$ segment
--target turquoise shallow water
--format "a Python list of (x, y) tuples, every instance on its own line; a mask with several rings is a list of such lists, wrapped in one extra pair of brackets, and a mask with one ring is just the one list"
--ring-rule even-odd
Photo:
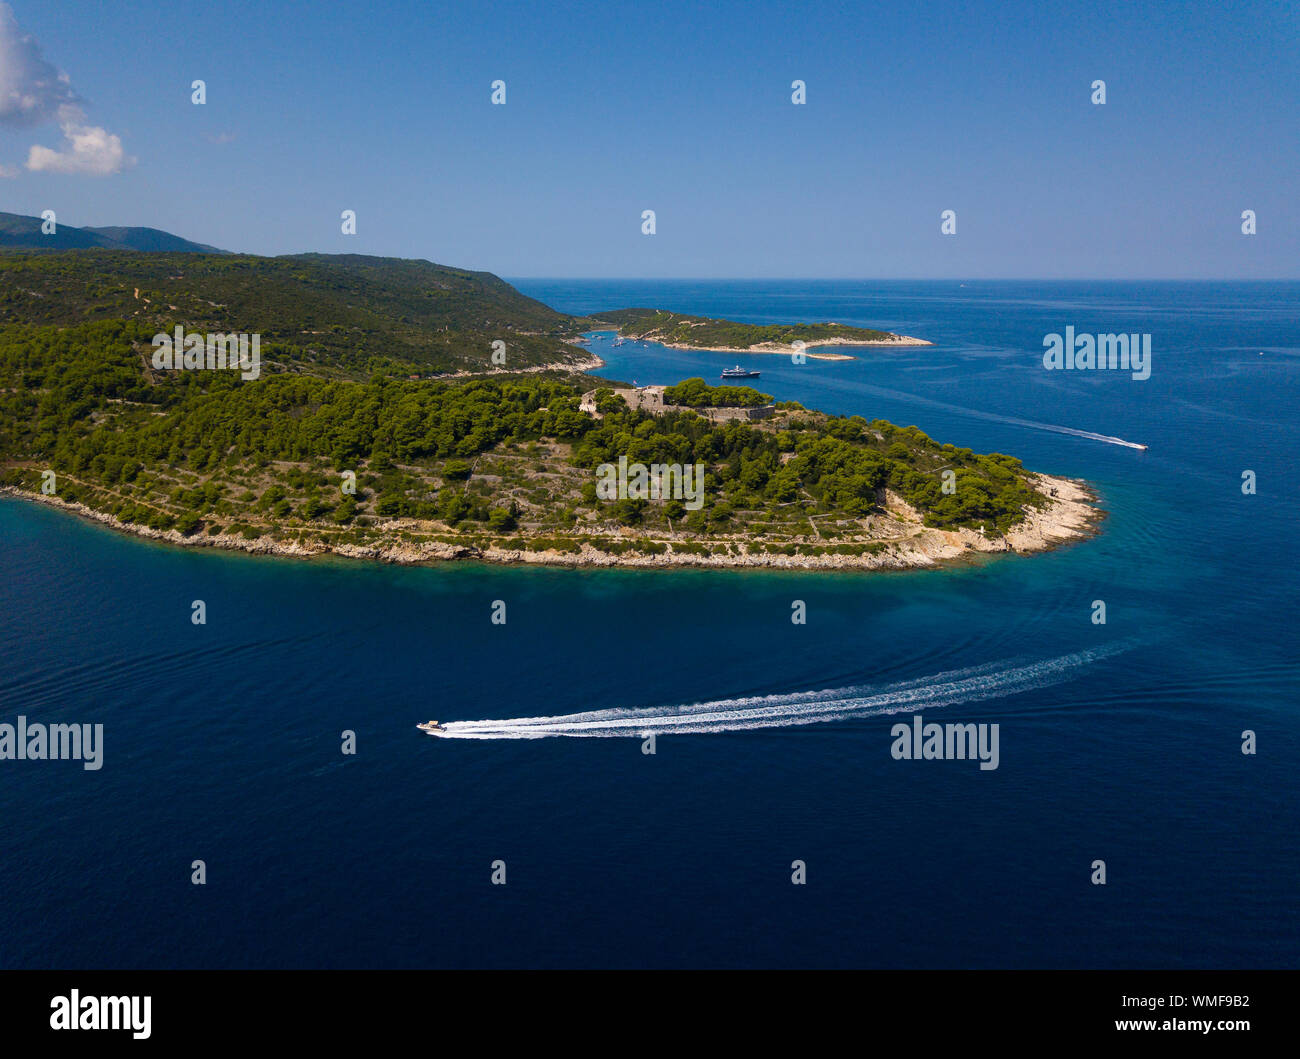
[[(823, 319), (883, 327), (934, 340), (934, 347), (863, 352), (851, 363), (753, 357), (763, 391), (823, 409), (916, 424), (939, 440), (1021, 456), (1029, 467), (1091, 480), (1109, 512), (1101, 537), (1051, 554), (928, 572), (875, 575), (705, 571), (585, 571), (467, 566), (403, 569), (337, 561), (294, 562), (154, 546), (25, 502), (0, 501), (0, 718), (104, 723), (105, 767), (92, 773), (70, 763), (0, 762), (0, 966), (427, 966), (563, 965), (1196, 966), (1294, 965), (1299, 934), (1291, 889), (1297, 870), (1297, 575), (1292, 557), (1300, 284), (637, 283), (520, 281), (525, 292), (570, 312), (644, 304), (755, 321)], [(793, 721), (808, 704), (842, 711), (835, 721), (659, 738), (653, 757), (634, 739), (429, 740), (411, 727), (418, 719), (510, 719), (626, 708), (661, 716), (700, 702), (728, 716), (767, 696)], [(983, 772), (969, 762), (898, 762), (889, 757), (891, 712), (920, 704), (927, 719), (1000, 723), (1000, 768)], [(1152, 378), (1043, 371), (1042, 336), (1071, 324), (1078, 330), (1152, 333)], [(630, 343), (601, 351), (608, 376), (646, 383), (715, 374), (737, 358)], [(1064, 427), (1147, 443), (1145, 453), (1043, 428)], [(207, 861), (208, 885), (189, 885), (193, 859)], [(339, 754), (341, 730), (357, 732), (358, 755)], [(808, 886), (790, 885), (792, 860), (808, 863)], [(1090, 864), (1107, 861), (1107, 886), (1089, 885)], [(208, 625), (190, 625), (194, 598), (207, 601)], [(1258, 495), (1241, 495), (1242, 469), (1257, 472)], [(793, 599), (808, 604), (808, 625), (789, 623)], [(507, 886), (489, 884), (493, 860), (507, 862)], [(1239, 752), (1245, 728), (1258, 732), (1259, 754)], [(508, 603), (506, 626), (488, 620), (495, 599)], [(1109, 607), (1104, 628), (1089, 620), (1094, 599)]]

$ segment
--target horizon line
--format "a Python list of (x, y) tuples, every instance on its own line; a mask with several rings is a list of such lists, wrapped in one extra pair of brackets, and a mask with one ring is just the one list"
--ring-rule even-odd
[(650, 276), (511, 275), (497, 272), (499, 278), (510, 281), (534, 280), (584, 282), (704, 282), (727, 281), (762, 282), (942, 282), (965, 283), (996, 282), (1131, 282), (1198, 283), (1234, 282), (1250, 283), (1300, 282), (1300, 276), (1251, 277), (1074, 276), (1070, 277), (1038, 276), (956, 277), (904, 276)]

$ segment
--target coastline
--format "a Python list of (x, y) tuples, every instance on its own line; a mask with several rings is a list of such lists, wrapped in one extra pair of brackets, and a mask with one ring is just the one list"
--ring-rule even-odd
[[(739, 536), (709, 538), (710, 546), (727, 546), (727, 554), (701, 554), (672, 550), (672, 535), (645, 539), (668, 546), (664, 554), (612, 554), (584, 542), (576, 553), (495, 546), (480, 547), (433, 540), (367, 544), (285, 541), (263, 535), (251, 540), (226, 533), (185, 535), (176, 530), (158, 530), (129, 523), (80, 503), (0, 485), (0, 495), (47, 505), (133, 536), (184, 547), (207, 547), (258, 555), (303, 559), (331, 556), (406, 565), (424, 565), (452, 561), (475, 561), (507, 565), (539, 565), (581, 568), (657, 568), (686, 567), (732, 569), (903, 571), (961, 564), (986, 554), (1034, 554), (1089, 539), (1098, 534), (1105, 513), (1093, 488), (1082, 480), (1033, 473), (1034, 484), (1050, 501), (1044, 508), (1028, 508), (1025, 520), (1000, 537), (988, 538), (971, 529), (945, 530), (921, 526), (915, 512), (897, 497), (889, 493), (884, 522), (908, 530), (903, 536), (881, 540), (882, 550), (866, 554), (787, 555), (750, 549), (756, 543)], [(676, 544), (701, 544), (682, 534)]]
[(759, 343), (749, 347), (700, 346), (677, 342), (667, 342), (648, 335), (631, 337), (633, 341), (652, 341), (667, 348), (688, 351), (713, 352), (735, 354), (763, 354), (790, 355), (801, 351), (810, 359), (842, 361), (858, 359), (850, 355), (838, 353), (816, 353), (811, 350), (834, 346), (869, 347), (920, 347), (934, 345), (930, 341), (902, 335), (897, 335), (889, 339), (870, 341), (840, 337), (805, 343), (801, 348), (791, 344), (769, 342)]

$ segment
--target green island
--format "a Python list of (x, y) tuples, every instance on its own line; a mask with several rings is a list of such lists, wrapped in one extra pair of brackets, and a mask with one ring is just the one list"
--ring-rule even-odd
[(676, 348), (746, 353), (791, 353), (801, 348), (796, 342), (802, 343), (802, 348), (838, 345), (930, 345), (926, 341), (883, 331), (829, 323), (755, 325), (726, 320), (694, 316), (654, 309), (634, 308), (599, 313), (599, 320), (616, 328), (621, 335), (628, 338), (649, 340)]
[[(492, 276), (418, 262), (315, 255), (281, 258), (92, 250), (0, 252), (0, 489), (62, 507), (131, 532), (168, 541), (300, 556), (328, 553), (409, 563), (458, 558), (584, 565), (686, 565), (879, 568), (923, 566), (980, 552), (1040, 550), (1092, 533), (1098, 512), (1082, 483), (1030, 473), (1014, 458), (935, 442), (914, 426), (818, 413), (745, 387), (713, 387), (699, 378), (642, 390), (581, 373), (586, 352), (572, 343), (593, 321), (556, 313)], [(261, 375), (250, 380), (231, 370), (170, 370), (153, 366), (153, 336), (179, 325), (188, 330), (255, 331), (263, 336)], [(621, 464), (701, 469), (698, 495), (601, 494), (601, 474)], [(505, 371), (489, 360), (497, 339), (509, 349)]]

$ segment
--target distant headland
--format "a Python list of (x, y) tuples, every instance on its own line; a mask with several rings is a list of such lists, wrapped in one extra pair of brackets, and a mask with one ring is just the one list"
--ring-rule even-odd
[(635, 308), (598, 313), (597, 318), (615, 328), (623, 337), (651, 341), (676, 349), (747, 354), (796, 354), (801, 352), (813, 359), (837, 360), (854, 359), (846, 355), (806, 352), (816, 347), (837, 346), (929, 346), (929, 341), (888, 332), (833, 323), (757, 325), (670, 312), (664, 310)]

